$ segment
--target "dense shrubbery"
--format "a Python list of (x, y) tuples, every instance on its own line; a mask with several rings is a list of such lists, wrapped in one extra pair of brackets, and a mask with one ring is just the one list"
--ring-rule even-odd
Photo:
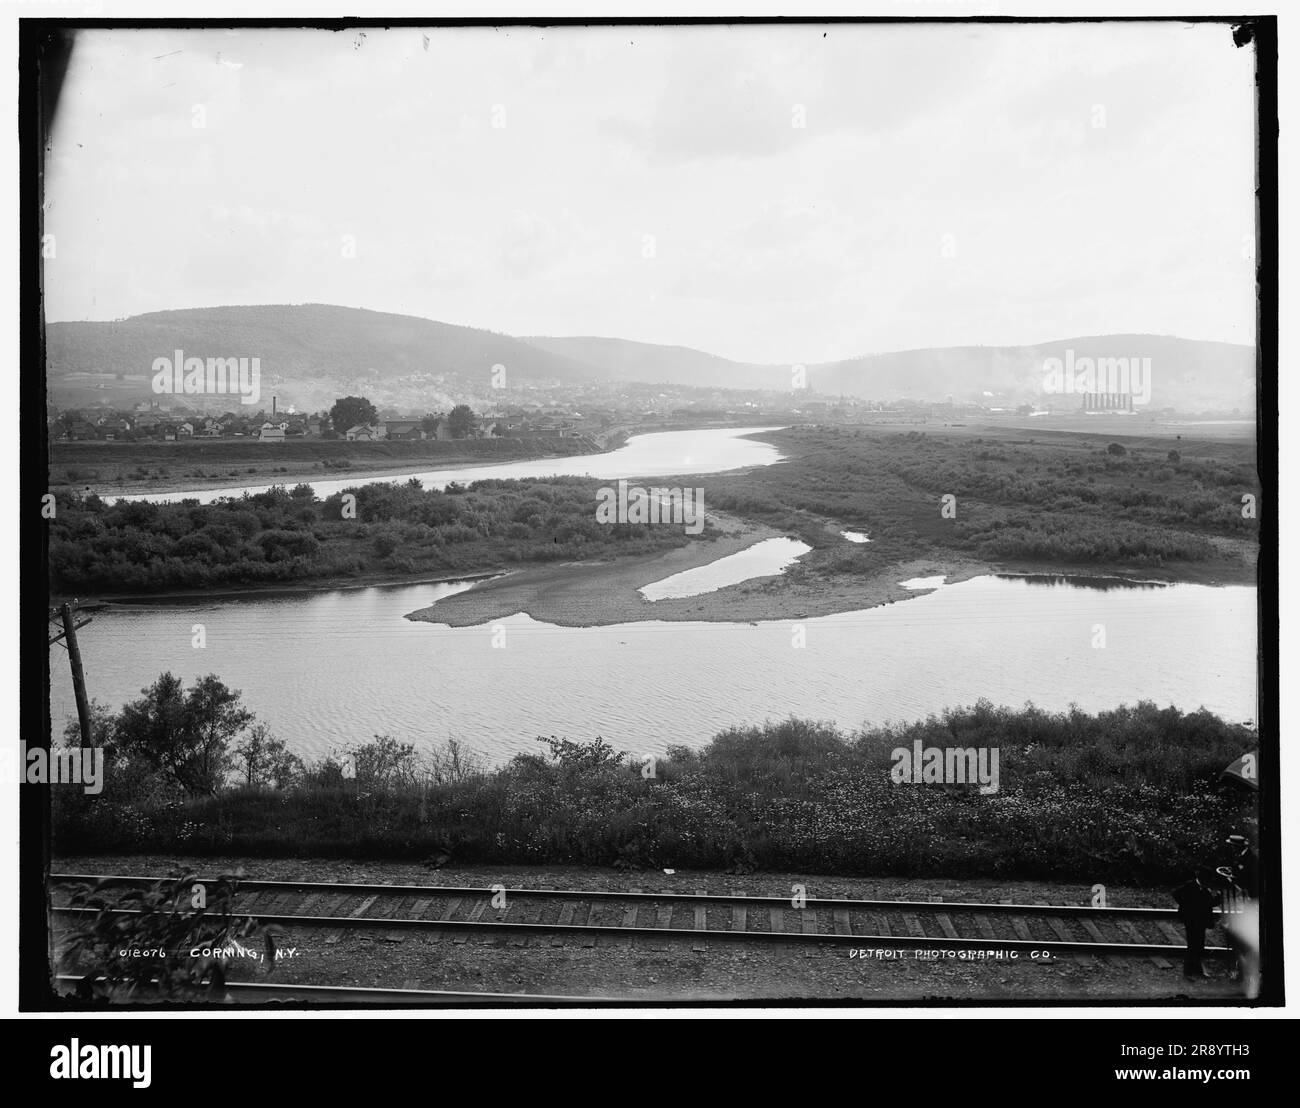
[(680, 528), (600, 523), (596, 518), (598, 481), (580, 477), (517, 481), (487, 480), (441, 492), (421, 489), (417, 481), (399, 485), (375, 483), (346, 490), (356, 497), (356, 518), (345, 518), (343, 492), (319, 500), (305, 484), (202, 505), (195, 503), (118, 502), (110, 506), (96, 498), (60, 494), (50, 533), (51, 587), (66, 593), (201, 588), (299, 581), (364, 573), (475, 573), (522, 561), (539, 562), (660, 550), (690, 541)]
[[(712, 506), (762, 520), (796, 535), (833, 560), (812, 555), (804, 562), (813, 569), (869, 573), (895, 561), (943, 548), (999, 559), (1079, 564), (1156, 566), (1171, 560), (1199, 561), (1215, 555), (1210, 537), (1255, 537), (1257, 521), (1242, 517), (1241, 494), (1259, 492), (1249, 444), (1198, 444), (1205, 457), (1189, 458), (1190, 447), (1175, 451), (1129, 446), (1121, 456), (1065, 435), (1055, 442), (820, 427), (788, 430), (767, 435), (790, 457), (787, 462), (740, 475), (712, 477), (708, 492)], [(873, 541), (844, 553), (841, 540), (823, 524), (826, 518), (868, 531)], [(940, 497), (956, 497), (956, 517), (940, 517)]]
[[(648, 778), (640, 765), (602, 742), (546, 741), (547, 753), (521, 755), (491, 772), (455, 745), (426, 755), (386, 737), (308, 767), (281, 790), (229, 788), (215, 796), (182, 801), (104, 796), (67, 803), (56, 820), (55, 844), (62, 853), (170, 848), (187, 853), (421, 858), (445, 854), (463, 863), (776, 868), (823, 873), (1153, 881), (1172, 879), (1253, 820), (1254, 800), (1219, 772), (1258, 740), (1253, 732), (1203, 711), (1187, 714), (1147, 703), (1097, 715), (997, 708), (984, 703), (925, 720), (845, 735), (828, 726), (798, 720), (724, 732), (703, 749), (671, 748)], [(891, 751), (918, 739), (928, 746), (998, 747), (1001, 791), (985, 796), (969, 786), (896, 786), (890, 779)]]

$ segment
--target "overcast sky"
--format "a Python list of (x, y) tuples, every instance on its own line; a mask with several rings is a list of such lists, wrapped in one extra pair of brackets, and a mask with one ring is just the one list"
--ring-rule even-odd
[(342, 33), (282, 30), (85, 31), (74, 49), (48, 162), (45, 232), (56, 235), (57, 256), (45, 263), (47, 319), (111, 319), (159, 309), (227, 304), (321, 302), (399, 312), (521, 335), (604, 335), (701, 348), (736, 360), (810, 363), (877, 351), (962, 344), (1014, 344), (1127, 330), (1253, 343), (1253, 264), (1242, 247), (1253, 235), (1253, 58), (1222, 25), (1096, 24), (1072, 26), (889, 26), (367, 30)]

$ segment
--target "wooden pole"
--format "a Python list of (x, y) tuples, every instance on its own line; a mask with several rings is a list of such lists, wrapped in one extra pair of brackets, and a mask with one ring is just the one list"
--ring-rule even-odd
[(89, 748), (95, 745), (90, 722), (90, 714), (80, 653), (76, 637), (76, 626), (72, 604), (66, 603), (61, 606), (61, 613), (70, 665), (83, 748)]

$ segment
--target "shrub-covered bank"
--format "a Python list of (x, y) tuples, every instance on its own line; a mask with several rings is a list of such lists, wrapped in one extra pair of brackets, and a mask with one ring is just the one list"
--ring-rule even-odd
[[(1145, 883), (1172, 881), (1193, 865), (1217, 858), (1227, 833), (1254, 831), (1255, 797), (1220, 772), (1258, 742), (1255, 733), (1204, 711), (1189, 713), (1145, 703), (1095, 715), (1000, 708), (982, 703), (925, 720), (845, 734), (828, 725), (796, 720), (723, 732), (702, 749), (673, 748), (652, 767), (634, 761), (598, 739), (587, 744), (554, 739), (496, 769), (486, 769), (454, 744), (422, 756), (387, 737), (279, 775), (244, 772), (241, 783), (192, 796), (128, 755), (98, 798), (57, 789), (54, 844), (59, 854), (175, 850), (191, 855), (318, 856), (454, 860), (459, 864), (580, 864), (634, 867), (749, 868), (869, 875), (1043, 878)], [(998, 748), (1000, 788), (987, 796), (971, 785), (895, 784), (891, 752), (918, 740), (925, 747)]]
[[(682, 529), (638, 523), (601, 523), (597, 516), (601, 480), (557, 477), (540, 480), (481, 480), (466, 488), (452, 483), (445, 491), (421, 488), (418, 478), (402, 484), (370, 483), (320, 499), (306, 483), (203, 504), (121, 500), (109, 506), (99, 498), (60, 493), (50, 529), (51, 588), (67, 594), (267, 585), (374, 574), (476, 573), (519, 565), (663, 551), (692, 541)], [(716, 537), (706, 522), (702, 538)]]

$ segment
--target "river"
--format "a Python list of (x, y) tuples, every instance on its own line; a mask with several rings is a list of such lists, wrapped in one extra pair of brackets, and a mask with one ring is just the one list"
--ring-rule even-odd
[[(368, 475), (308, 481), (320, 498), (366, 483), (398, 483), (417, 477), (425, 487), (441, 489), (453, 482), (467, 484), (478, 480), (557, 476), (587, 476), (610, 480), (625, 478), (654, 478), (680, 474), (707, 474), (771, 464), (783, 459), (775, 446), (744, 437), (779, 427), (741, 427), (652, 433), (634, 436), (623, 446), (608, 453), (537, 459), (527, 461), (415, 471), (386, 475)], [(239, 485), (103, 498), (108, 502), (141, 500), (167, 503), (192, 498), (201, 503), (265, 491), (272, 485)]]
[[(653, 622), (565, 629), (517, 615), (490, 625), (457, 629), (402, 618), (468, 584), (379, 587), (212, 602), (158, 605), (100, 612), (80, 638), (91, 695), (116, 708), (167, 668), (189, 681), (215, 672), (300, 755), (313, 757), (384, 732), (424, 747), (453, 736), (496, 761), (534, 747), (538, 734), (605, 739), (628, 751), (652, 753), (672, 744), (701, 745), (722, 728), (794, 715), (834, 721), (845, 727), (920, 717), (984, 697), (999, 704), (1096, 711), (1144, 699), (1192, 710), (1202, 705), (1234, 721), (1255, 720), (1255, 588), (1188, 585), (1097, 589), (1061, 581), (989, 576), (943, 587), (905, 602), (814, 619), (753, 624)], [(52, 709), (59, 725), (74, 711), (66, 658), (53, 656)], [(195, 624), (203, 624), (206, 647), (194, 648)]]
[[(536, 736), (601, 737), (630, 752), (654, 753), (671, 744), (701, 745), (725, 727), (800, 716), (832, 721), (846, 728), (918, 717), (985, 698), (998, 704), (1098, 711), (1145, 699), (1190, 710), (1203, 706), (1236, 722), (1256, 719), (1256, 589), (1248, 587), (1140, 586), (1064, 579), (984, 576), (947, 586), (938, 578), (908, 582), (918, 589), (942, 585), (905, 602), (813, 619), (754, 623), (650, 621), (579, 629), (543, 624), (521, 614), (485, 626), (456, 628), (402, 618), (474, 583), (372, 587), (115, 607), (99, 612), (80, 638), (89, 693), (115, 710), (168, 669), (187, 681), (214, 672), (296, 752), (311, 759), (383, 733), (423, 747), (454, 737), (495, 762), (536, 746)], [(644, 434), (610, 454), (418, 473), (426, 484), (564, 473), (615, 479), (707, 473), (780, 461), (775, 448), (744, 437), (758, 428)], [(799, 551), (776, 539), (771, 564), (708, 567), (685, 584), (691, 590), (782, 567)], [(52, 646), (51, 708), (58, 728), (74, 711), (66, 658)], [(356, 479), (313, 483), (321, 495), (355, 483)], [(201, 500), (248, 491), (240, 487), (197, 493)], [(658, 586), (671, 592), (683, 583), (670, 578)]]

